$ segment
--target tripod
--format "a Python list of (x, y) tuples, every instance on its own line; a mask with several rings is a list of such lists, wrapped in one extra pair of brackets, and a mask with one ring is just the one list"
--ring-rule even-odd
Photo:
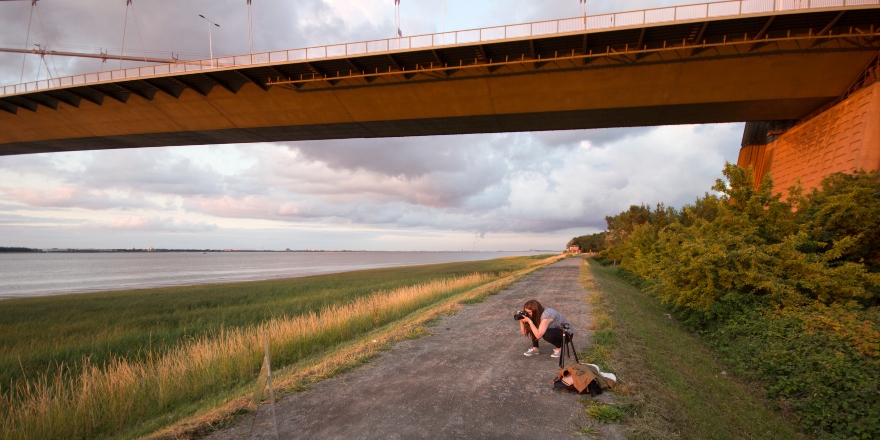
[(562, 326), (563, 334), (563, 342), (559, 359), (559, 367), (560, 369), (564, 368), (566, 355), (567, 357), (574, 353), (575, 362), (580, 364), (577, 354), (576, 350), (573, 344), (572, 339), (574, 334), (570, 330), (570, 325), (565, 324)]

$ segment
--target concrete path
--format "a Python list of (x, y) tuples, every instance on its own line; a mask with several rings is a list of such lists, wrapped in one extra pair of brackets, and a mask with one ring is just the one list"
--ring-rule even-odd
[[(529, 299), (538, 299), (544, 306), (558, 309), (575, 326), (575, 348), (580, 349), (588, 342), (589, 307), (585, 301), (586, 292), (579, 283), (581, 258), (570, 258), (541, 269), (483, 303), (463, 307), (459, 313), (441, 319), (437, 326), (429, 328), (430, 336), (398, 343), (365, 366), (318, 384), (308, 391), (287, 396), (276, 405), (280, 438), (355, 439), (421, 439), (468, 438), (503, 439), (569, 438), (575, 430), (573, 423), (584, 411), (577, 394), (554, 391), (550, 385), (558, 367), (558, 359), (551, 358), (552, 346), (542, 340), (540, 356), (526, 357), (522, 354), (531, 346), (529, 339), (521, 334), (517, 323), (512, 316)], [(264, 405), (259, 412), (251, 439), (274, 439), (269, 408)], [(212, 434), (208, 439), (247, 439), (254, 419), (247, 417), (230, 429)], [(604, 427), (604, 437), (618, 437)], [(596, 398), (609, 399), (609, 392)]]

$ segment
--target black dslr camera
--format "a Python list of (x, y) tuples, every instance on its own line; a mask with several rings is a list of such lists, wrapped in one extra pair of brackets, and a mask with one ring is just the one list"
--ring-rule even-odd
[(531, 317), (531, 316), (528, 312), (524, 311), (516, 311), (514, 315), (514, 320), (519, 321), (526, 317), (532, 318)]

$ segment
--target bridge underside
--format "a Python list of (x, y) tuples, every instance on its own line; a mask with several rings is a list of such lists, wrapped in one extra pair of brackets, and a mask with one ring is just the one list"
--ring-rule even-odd
[(0, 98), (0, 137), (0, 155), (63, 151), (160, 146), (528, 131), (764, 120), (799, 119), (843, 94), (880, 50), (880, 9), (864, 9), (690, 23), (468, 45), (327, 60), (183, 74), (64, 89)]
[(0, 150), (6, 155), (45, 152), (188, 145), (292, 141), (309, 140), (414, 136), (535, 131), (619, 127), (668, 125), (692, 123), (713, 123), (743, 121), (754, 118), (765, 119), (784, 117), (795, 118), (824, 103), (827, 99), (808, 99), (769, 101), (744, 101), (738, 102), (679, 105), (662, 105), (647, 107), (561, 111), (555, 112), (506, 114), (338, 123), (245, 128), (231, 128), (138, 134), (97, 136), (14, 143), (0, 146)]

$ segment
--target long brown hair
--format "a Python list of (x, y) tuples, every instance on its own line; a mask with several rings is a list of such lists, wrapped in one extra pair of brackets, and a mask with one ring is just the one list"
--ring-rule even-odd
[[(540, 326), (541, 317), (544, 311), (544, 307), (536, 300), (533, 299), (526, 302), (523, 310), (530, 309), (532, 312), (531, 318), (536, 327)], [(531, 326), (526, 326), (529, 335), (534, 339), (536, 339), (532, 333)]]

